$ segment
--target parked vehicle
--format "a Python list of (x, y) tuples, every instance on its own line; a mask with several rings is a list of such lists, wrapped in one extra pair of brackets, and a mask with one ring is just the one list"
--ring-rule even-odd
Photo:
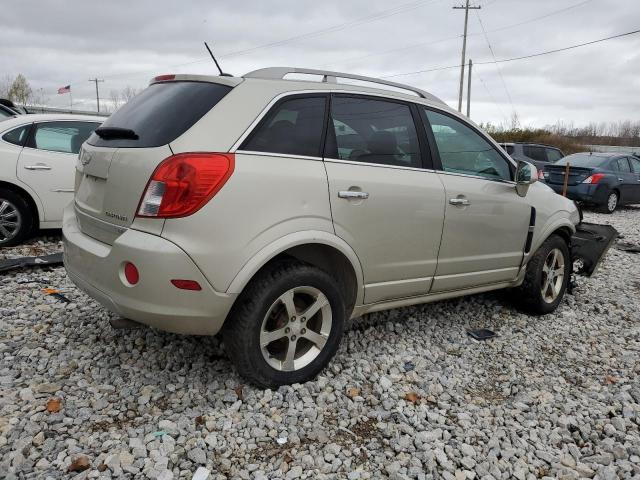
[(552, 146), (542, 144), (522, 143), (519, 142), (515, 143), (502, 143), (501, 145), (514, 160), (519, 161), (526, 161), (535, 165), (538, 170), (540, 180), (544, 180), (544, 174), (546, 166), (556, 162), (565, 156), (561, 150)]
[(0, 247), (18, 244), (25, 239), (34, 228), (60, 228), (62, 224), (62, 213), (65, 206), (73, 200), (75, 166), (80, 146), (100, 123), (101, 118), (72, 115), (37, 115), (19, 115), (0, 122), (0, 222)]
[[(326, 365), (337, 350), (347, 318), (370, 312), (505, 288), (517, 288), (512, 297), (531, 313), (542, 314), (553, 311), (563, 298), (571, 268), (569, 241), (580, 220), (575, 204), (538, 183), (534, 165), (514, 162), (486, 133), (431, 94), (408, 86), (354, 75), (302, 69), (276, 68), (254, 71), (242, 77), (175, 75), (156, 76), (148, 88), (112, 115), (83, 145), (77, 169), (75, 202), (64, 210), (65, 269), (75, 284), (116, 314), (154, 327), (178, 333), (212, 335), (222, 330), (224, 344), (239, 373), (257, 385), (272, 386), (310, 380)], [(285, 80), (289, 73), (319, 75), (325, 82)], [(336, 83), (338, 77), (357, 80), (379, 88)], [(387, 85), (407, 92), (389, 91)]]
[(8, 107), (2, 104), (0, 104), (0, 121), (4, 120), (8, 118), (13, 118), (19, 114), (19, 113)]
[(556, 193), (562, 193), (564, 185), (566, 166), (568, 162), (570, 167), (567, 185), (567, 196), (572, 199), (596, 206), (605, 213), (613, 213), (619, 205), (640, 204), (640, 159), (634, 156), (616, 153), (578, 153), (566, 157), (555, 164), (547, 167), (548, 174), (547, 183)]

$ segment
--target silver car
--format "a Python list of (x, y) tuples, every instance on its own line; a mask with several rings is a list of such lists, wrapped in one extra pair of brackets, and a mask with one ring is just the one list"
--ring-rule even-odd
[[(257, 385), (274, 386), (304, 381), (316, 376), (336, 352), (347, 319), (376, 311), (505, 288), (513, 289), (512, 297), (528, 311), (539, 315), (553, 311), (563, 298), (571, 270), (570, 241), (580, 220), (576, 205), (537, 182), (536, 167), (524, 162), (516, 164), (488, 135), (433, 95), (409, 86), (349, 74), (290, 68), (271, 68), (252, 72), (241, 77), (170, 75), (154, 78), (149, 87), (108, 119), (84, 144), (77, 165), (74, 202), (66, 208), (63, 224), (66, 268), (73, 282), (116, 314), (160, 329), (187, 334), (212, 335), (222, 331), (225, 346), (239, 373)], [(337, 83), (342, 78), (360, 81), (358, 85)], [(286, 79), (292, 74), (306, 74), (306, 80)]]

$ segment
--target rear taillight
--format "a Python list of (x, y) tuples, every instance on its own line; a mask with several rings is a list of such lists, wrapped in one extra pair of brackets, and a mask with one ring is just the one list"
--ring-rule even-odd
[(538, 170), (538, 179), (540, 180), (544, 180), (545, 178), (545, 174), (543, 170)]
[(597, 184), (605, 175), (600, 173), (596, 173), (586, 178), (582, 183), (587, 184)]
[(235, 164), (235, 154), (221, 153), (194, 152), (177, 154), (167, 158), (157, 167), (148, 183), (138, 207), (137, 216), (141, 217), (164, 218), (174, 218), (187, 216), (193, 214), (203, 206), (221, 189), (233, 172)]
[(153, 80), (153, 82), (170, 81), (174, 80), (175, 78), (175, 74), (164, 74), (166, 75), (162, 75), (156, 76)]

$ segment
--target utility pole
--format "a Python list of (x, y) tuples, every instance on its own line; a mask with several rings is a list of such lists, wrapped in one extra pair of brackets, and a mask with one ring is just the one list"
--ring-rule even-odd
[(104, 80), (102, 79), (98, 79), (97, 77), (93, 79), (89, 79), (90, 82), (95, 82), (96, 93), (97, 109), (98, 114), (100, 111), (100, 103), (99, 94), (98, 83), (100, 82), (104, 82)]
[(471, 93), (471, 89), (472, 71), (473, 63), (471, 59), (469, 60), (468, 73), (468, 78), (467, 99), (467, 117), (470, 118), (470, 111)]
[(464, 83), (464, 75), (466, 58), (466, 51), (467, 33), (468, 21), (469, 9), (476, 10), (481, 9), (481, 6), (469, 6), (470, 0), (466, 0), (465, 5), (458, 6), (454, 6), (453, 9), (465, 9), (465, 18), (463, 40), (461, 68), (459, 91), (459, 95), (458, 110), (460, 113), (462, 110), (463, 93)]

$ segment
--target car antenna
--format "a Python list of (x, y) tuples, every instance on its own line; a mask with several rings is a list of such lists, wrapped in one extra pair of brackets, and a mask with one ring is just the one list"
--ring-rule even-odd
[(220, 73), (220, 76), (225, 76), (232, 77), (233, 75), (226, 73), (223, 72), (218, 62), (212, 52), (206, 41), (205, 40), (204, 44), (207, 50), (214, 62)]

